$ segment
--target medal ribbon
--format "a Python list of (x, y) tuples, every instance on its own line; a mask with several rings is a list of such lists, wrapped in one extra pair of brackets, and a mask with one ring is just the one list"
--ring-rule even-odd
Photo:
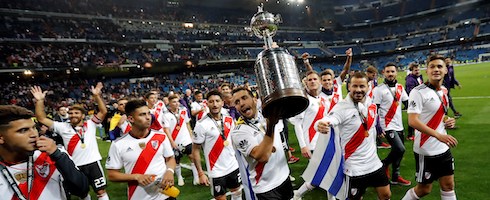
[[(209, 162), (210, 170), (212, 170), (221, 153), (225, 147), (223, 142), (227, 141), (228, 136), (231, 129), (231, 123), (233, 123), (233, 119), (230, 116), (222, 117), (222, 127), (220, 128), (217, 123), (213, 118), (212, 119), (209, 113), (207, 114), (210, 118), (215, 124), (218, 129), (219, 129), (221, 137), (218, 137), (209, 154), (208, 157)], [(229, 126), (225, 125), (229, 123)]]
[[(178, 117), (174, 115), (176, 119), (177, 123), (174, 128), (172, 132), (172, 138), (174, 141), (177, 137), (179, 133), (181, 128), (180, 127), (184, 122), (184, 118), (186, 114), (185, 110), (182, 110), (180, 113), (179, 117)], [(180, 128), (177, 128), (178, 127)]]
[(73, 130), (75, 131), (76, 135), (73, 136), (70, 140), (67, 147), (67, 151), (70, 156), (72, 155), (79, 141), (81, 141), (82, 144), (84, 144), (84, 136), (88, 126), (86, 120), (83, 124), (82, 128), (78, 131), (72, 125)]

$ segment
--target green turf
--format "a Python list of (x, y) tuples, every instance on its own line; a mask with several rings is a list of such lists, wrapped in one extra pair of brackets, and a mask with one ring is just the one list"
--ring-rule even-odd
[[(490, 173), (487, 169), (490, 164), (490, 148), (486, 145), (490, 144), (490, 138), (489, 134), (490, 120), (488, 116), (490, 112), (490, 98), (482, 98), (478, 99), (455, 99), (454, 103), (456, 107), (464, 116), (457, 121), (458, 129), (449, 131), (449, 133), (455, 136), (459, 142), (458, 146), (451, 150), (455, 159), (455, 169), (456, 193), (459, 199), (487, 199), (490, 195)], [(490, 96), (490, 91), (485, 84), (490, 83), (490, 63), (483, 64), (479, 64), (460, 66), (455, 68), (456, 77), (464, 87), (461, 89), (452, 89), (451, 93), (453, 97), (484, 96)], [(183, 173), (187, 185), (180, 187), (181, 193), (178, 199), (200, 199), (198, 200), (211, 199), (210, 190), (208, 187), (192, 185), (192, 175), (190, 171), (183, 169)], [(401, 166), (401, 172), (402, 176), (414, 182), (415, 165), (412, 148), (413, 142), (409, 141), (405, 145), (407, 150)], [(107, 190), (111, 199), (126, 199), (126, 184), (109, 182)], [(293, 184), (295, 189), (299, 187), (303, 181), (300, 176), (307, 164), (307, 159), (301, 158), (300, 162), (290, 165), (293, 176), (297, 179)], [(391, 186), (392, 199), (401, 199), (409, 187), (405, 186)], [(324, 191), (314, 190), (306, 195), (303, 199), (308, 200), (319, 200), (326, 199)], [(299, 149), (294, 133), (294, 129), (290, 126), (289, 128), (291, 145), (298, 150), (293, 154), (297, 157), (301, 157)], [(103, 159), (103, 166), (105, 162), (110, 144), (99, 140), (99, 146)], [(440, 199), (438, 185), (436, 182), (432, 193), (423, 199)], [(376, 195), (373, 189), (369, 189), (363, 198), (368, 200), (376, 199)], [(385, 157), (390, 150), (382, 149), (378, 151), (381, 158)], [(400, 83), (404, 84), (404, 77), (405, 73), (401, 72), (398, 79)], [(406, 114), (404, 113), (404, 122), (406, 127)], [(183, 162), (189, 162), (186, 158)], [(423, 71), (424, 78), (427, 77)], [(92, 198), (95, 198), (92, 192)], [(452, 115), (452, 111), (448, 114)]]

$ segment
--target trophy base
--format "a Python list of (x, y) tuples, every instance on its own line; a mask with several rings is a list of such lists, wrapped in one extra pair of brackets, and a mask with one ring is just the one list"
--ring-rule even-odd
[(263, 116), (267, 118), (271, 115), (275, 115), (280, 116), (281, 119), (293, 117), (302, 112), (307, 108), (309, 104), (309, 100), (306, 96), (306, 92), (303, 90), (295, 88), (287, 88), (285, 89), (277, 90), (272, 93), (264, 98), (263, 97), (262, 112)]

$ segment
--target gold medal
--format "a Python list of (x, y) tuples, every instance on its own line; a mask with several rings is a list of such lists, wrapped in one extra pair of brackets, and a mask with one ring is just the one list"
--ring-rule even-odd
[(140, 144), (139, 142), (139, 146), (142, 150), (143, 149), (146, 147), (146, 143), (145, 142), (141, 142)]
[(369, 135), (368, 131), (365, 131), (365, 137), (369, 137)]
[(229, 141), (227, 140), (226, 139), (223, 143), (224, 146), (228, 146), (229, 145)]
[(449, 116), (445, 115), (443, 119), (444, 124), (449, 118)]
[(177, 130), (181, 130), (179, 129), (181, 128), (178, 124), (175, 129)]
[(82, 149), (85, 149), (86, 148), (86, 144), (84, 143), (82, 143), (81, 146)]

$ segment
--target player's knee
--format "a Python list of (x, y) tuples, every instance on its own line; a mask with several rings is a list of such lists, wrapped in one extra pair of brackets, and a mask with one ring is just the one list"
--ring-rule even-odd
[(241, 197), (242, 195), (242, 188), (240, 187), (238, 188), (237, 188), (233, 190), (231, 190), (231, 193), (232, 197)]
[(379, 199), (382, 200), (389, 200), (391, 197), (391, 191), (387, 190), (389, 191), (383, 193), (378, 196)]
[(422, 197), (427, 195), (431, 192), (432, 188), (432, 185), (426, 185), (418, 184), (415, 188), (415, 192), (417, 196)]
[(441, 190), (444, 191), (453, 191), (454, 189), (454, 182), (449, 182), (447, 183), (440, 183)]
[(220, 196), (215, 196), (214, 199), (217, 200), (226, 200), (226, 195), (218, 195)]

